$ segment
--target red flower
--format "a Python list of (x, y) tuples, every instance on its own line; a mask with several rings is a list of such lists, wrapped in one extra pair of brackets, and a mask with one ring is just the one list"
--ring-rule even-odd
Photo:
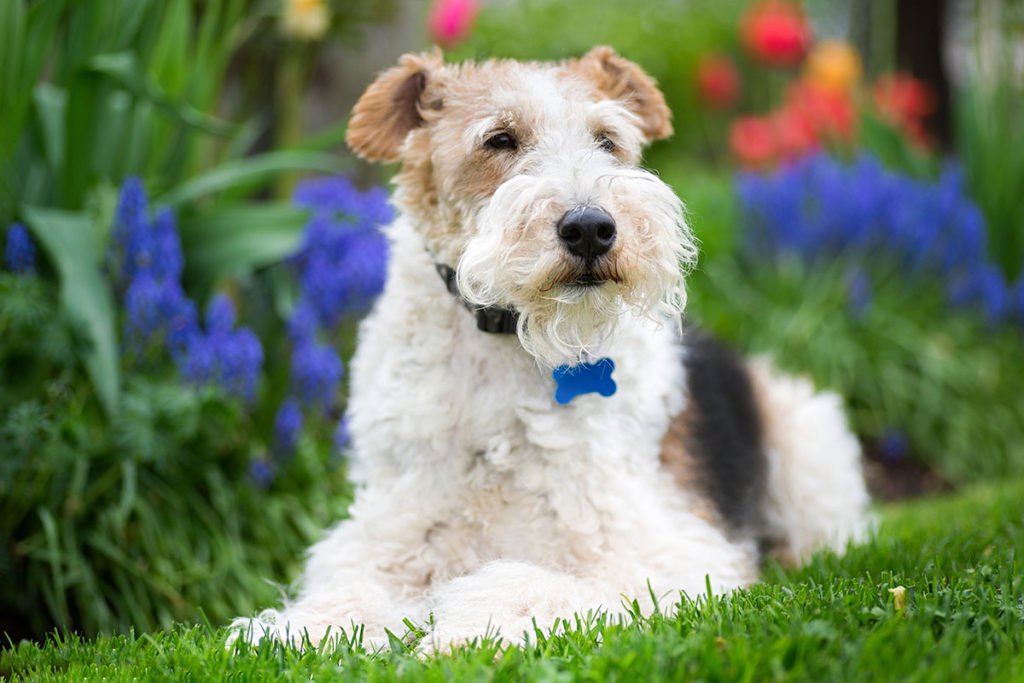
[(771, 119), (775, 134), (778, 156), (785, 159), (792, 159), (805, 155), (819, 147), (819, 139), (811, 122), (798, 109), (787, 107), (776, 112)]
[(914, 141), (924, 144), (928, 141), (923, 121), (934, 112), (936, 107), (935, 96), (927, 84), (907, 74), (889, 74), (879, 77), (875, 84), (873, 95), (875, 108), (882, 117), (901, 127)]
[(811, 42), (812, 35), (811, 28), (798, 4), (784, 0), (760, 0), (748, 10), (741, 23), (741, 34), (745, 46), (754, 57), (768, 64), (775, 65), (792, 65), (798, 63), (807, 51)]
[(714, 108), (727, 109), (735, 102), (739, 95), (740, 89), (740, 77), (732, 61), (723, 55), (706, 55), (700, 59), (697, 65), (696, 80), (698, 91), (702, 100)]
[(478, 0), (435, 0), (430, 7), (428, 14), (428, 27), (432, 39), (446, 48), (451, 47), (466, 37), (480, 8)]
[(849, 141), (853, 137), (856, 118), (852, 101), (847, 94), (826, 90), (806, 81), (793, 83), (787, 91), (785, 108), (801, 119), (816, 139), (833, 138)]
[(740, 117), (733, 121), (730, 131), (729, 140), (730, 149), (743, 165), (752, 168), (762, 168), (775, 160), (777, 151), (775, 127), (772, 121), (766, 117), (752, 116)]

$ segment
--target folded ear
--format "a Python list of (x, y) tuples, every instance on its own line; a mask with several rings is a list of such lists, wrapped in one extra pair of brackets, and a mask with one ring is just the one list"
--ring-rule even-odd
[(570, 64), (570, 68), (595, 83), (600, 91), (611, 99), (622, 100), (627, 107), (641, 119), (641, 128), (647, 142), (668, 137), (672, 134), (671, 115), (663, 96), (652, 77), (636, 64), (619, 56), (612, 48), (605, 46), (596, 46), (576, 62)]
[(433, 71), (437, 70), (442, 64), (442, 54), (438, 48), (432, 53), (406, 54), (401, 57), (397, 65), (382, 73), (367, 89), (355, 105), (346, 135), (346, 142), (358, 156), (371, 161), (395, 161), (399, 158), (400, 147), (409, 132), (423, 123), (420, 100)]

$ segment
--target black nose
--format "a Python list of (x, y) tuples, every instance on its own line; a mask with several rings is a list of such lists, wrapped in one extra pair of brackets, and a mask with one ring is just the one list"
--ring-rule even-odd
[(557, 225), (557, 233), (569, 252), (589, 262), (608, 252), (615, 240), (616, 232), (615, 222), (607, 212), (597, 207), (588, 206), (574, 208), (565, 213)]

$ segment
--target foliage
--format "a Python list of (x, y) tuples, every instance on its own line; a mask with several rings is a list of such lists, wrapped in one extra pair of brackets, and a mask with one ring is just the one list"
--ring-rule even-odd
[[(17, 273), (0, 273), (0, 453), (0, 534), (11, 541), (0, 548), (0, 608), (12, 620), (1, 625), (13, 635), (39, 635), (56, 625), (88, 634), (169, 626), (172, 621), (195, 620), (199, 609), (219, 622), (274, 600), (275, 592), (266, 577), (292, 577), (303, 552), (326, 524), (342, 515), (348, 500), (343, 470), (334, 456), (347, 445), (347, 425), (339, 419), (341, 359), (333, 348), (313, 341), (319, 333), (339, 343), (351, 337), (351, 314), (363, 311), (382, 285), (383, 240), (374, 223), (388, 215), (380, 190), (361, 193), (344, 180), (324, 180), (300, 187), (300, 203), (313, 209), (302, 246), (288, 268), (304, 283), (310, 270), (365, 260), (365, 268), (347, 268), (314, 293), (319, 304), (336, 313), (328, 324), (315, 316), (311, 326), (276, 318), (254, 317), (262, 342), (253, 329), (237, 326), (235, 300), (221, 293), (210, 301), (204, 320), (180, 280), (186, 266), (172, 212), (164, 209), (151, 216), (143, 184), (131, 178), (120, 192), (105, 271), (98, 287), (116, 293), (111, 302), (112, 329), (122, 329), (116, 367), (125, 384), (114, 411), (105, 414), (85, 378), (90, 331), (60, 305), (59, 291), (32, 263), (33, 241), (20, 225), (8, 230), (6, 264)], [(263, 363), (263, 342), (273, 351), (293, 343), (292, 389), (302, 402), (287, 401), (276, 422), (270, 419), (287, 387), (280, 382), (281, 364)], [(259, 298), (259, 287), (236, 299)]]
[(1024, 276), (1024, 191), (1024, 148), (1016, 142), (1024, 115), (1024, 108), (1021, 87), (1013, 83), (1008, 75), (991, 83), (973, 83), (955, 97), (956, 150), (963, 167), (970, 193), (982, 208), (988, 221), (991, 258), (999, 263), (1006, 277)]
[[(538, 634), (535, 645), (503, 652), (493, 641), (476, 642), (447, 655), (417, 657), (396, 635), (389, 650), (370, 655), (360, 647), (358, 635), (337, 649), (304, 651), (272, 645), (224, 647), (227, 632), (206, 627), (180, 628), (145, 638), (130, 634), (88, 643), (75, 636), (56, 637), (44, 646), (26, 642), (0, 655), (0, 674), (16, 677), (103, 677), (118, 680), (165, 674), (206, 679), (223, 677), (226, 671), (243, 678), (321, 679), (343, 675), (349, 679), (484, 680), (582, 679), (591, 680), (942, 680), (955, 670), (966, 680), (1012, 680), (1024, 675), (1024, 614), (1020, 601), (1024, 586), (1016, 551), (1024, 542), (1024, 488), (1019, 484), (971, 491), (957, 498), (919, 503), (885, 510), (878, 538), (839, 557), (821, 554), (806, 568), (791, 573), (770, 567), (766, 582), (731, 594), (693, 602), (684, 600), (676, 617), (627, 618), (621, 625), (586, 616), (571, 618), (563, 635)], [(905, 603), (899, 608), (890, 590), (905, 587)]]

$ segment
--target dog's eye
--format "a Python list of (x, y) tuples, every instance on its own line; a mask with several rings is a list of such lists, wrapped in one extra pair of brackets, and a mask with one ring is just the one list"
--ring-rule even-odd
[(491, 149), (502, 150), (513, 150), (517, 149), (519, 144), (517, 139), (512, 135), (508, 133), (499, 133), (490, 137), (485, 141), (485, 145)]
[(601, 149), (606, 152), (610, 153), (614, 153), (617, 148), (616, 144), (604, 133), (597, 135), (595, 139)]

